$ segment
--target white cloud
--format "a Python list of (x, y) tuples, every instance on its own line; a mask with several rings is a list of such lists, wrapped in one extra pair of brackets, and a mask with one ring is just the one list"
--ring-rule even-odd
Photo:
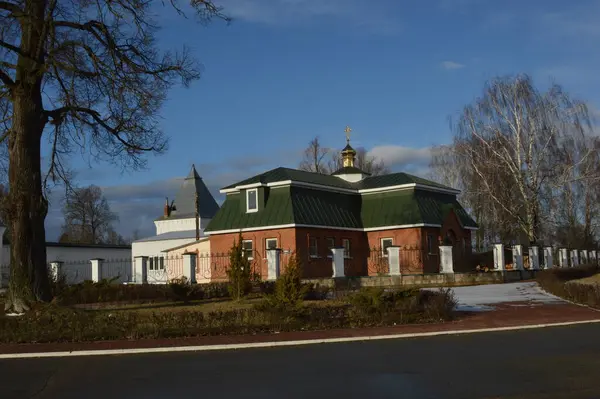
[(303, 23), (319, 18), (333, 18), (343, 21), (352, 23), (352, 28), (367, 28), (373, 32), (384, 33), (394, 33), (399, 28), (397, 16), (391, 16), (381, 4), (379, 6), (370, 4), (369, 7), (364, 7), (364, 2), (357, 0), (221, 0), (219, 4), (223, 6), (225, 13), (233, 18), (250, 22), (281, 26)]
[(445, 69), (450, 70), (461, 69), (465, 67), (465, 65), (463, 64), (452, 61), (443, 61), (441, 64), (441, 66)]
[(372, 148), (368, 153), (371, 156), (384, 161), (387, 166), (393, 169), (401, 169), (406, 170), (407, 167), (413, 167), (420, 168), (428, 165), (431, 158), (431, 148), (414, 148), (395, 145), (384, 145)]

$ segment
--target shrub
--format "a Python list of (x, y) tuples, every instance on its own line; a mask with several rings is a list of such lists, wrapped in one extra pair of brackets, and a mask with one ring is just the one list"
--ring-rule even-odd
[(546, 291), (552, 294), (574, 302), (597, 308), (600, 308), (600, 285), (579, 283), (575, 281), (583, 278), (590, 277), (598, 273), (598, 267), (595, 265), (585, 265), (573, 268), (562, 268), (545, 270), (540, 272), (536, 277), (538, 284)]
[(309, 288), (302, 283), (300, 266), (296, 257), (291, 255), (285, 270), (276, 281), (274, 287), (274, 292), (266, 296), (265, 301), (258, 307), (264, 310), (271, 309), (269, 310), (287, 313), (293, 313), (301, 310), (303, 300)]
[(230, 265), (227, 271), (227, 275), (229, 279), (229, 291), (230, 295), (234, 300), (238, 300), (245, 296), (250, 292), (252, 285), (252, 272), (250, 263), (243, 252), (242, 241), (242, 237), (240, 233), (237, 243), (235, 240), (230, 253)]
[(172, 279), (168, 285), (171, 290), (174, 299), (178, 301), (182, 301), (186, 304), (189, 303), (190, 299), (193, 295), (195, 291), (191, 284), (185, 276), (180, 278)]

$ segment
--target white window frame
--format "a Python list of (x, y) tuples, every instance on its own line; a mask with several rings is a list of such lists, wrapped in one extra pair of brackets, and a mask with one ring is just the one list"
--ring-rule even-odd
[[(317, 237), (309, 237), (308, 250), (310, 259), (311, 258), (316, 258), (320, 257), (317, 255), (319, 254), (318, 249), (318, 241)], [(312, 246), (311, 245), (311, 240), (314, 240), (315, 244), (314, 246), (315, 250), (315, 254), (312, 254), (311, 251)]]
[[(247, 213), (251, 213), (258, 212), (258, 189), (248, 189), (246, 192), (246, 211)], [(255, 195), (255, 203), (256, 207), (254, 209), (250, 209), (249, 204), (249, 199), (250, 193), (254, 193)]]
[[(343, 238), (342, 241), (342, 245), (344, 249), (344, 258), (351, 258), (351, 240), (347, 238)], [(346, 246), (345, 244), (347, 243), (348, 245)]]
[(164, 261), (164, 257), (162, 256), (150, 256), (148, 259), (148, 270), (155, 271), (165, 270)]
[(278, 239), (276, 238), (266, 238), (265, 241), (265, 259), (266, 257), (267, 251), (270, 249), (268, 243), (274, 241), (275, 241), (275, 249), (278, 248)]
[(388, 257), (387, 248), (385, 248), (384, 243), (384, 241), (389, 241), (391, 242), (389, 246), (393, 246), (394, 244), (393, 238), (391, 237), (384, 237), (386, 238), (381, 238), (380, 241), (382, 256), (384, 257)]
[(242, 240), (242, 251), (245, 256), (248, 250), (245, 248), (244, 244), (249, 242), (250, 244), (251, 242), (251, 255), (246, 257), (248, 260), (252, 260), (254, 259), (253, 255), (254, 253), (254, 249), (253, 240), (249, 239), (245, 240)]

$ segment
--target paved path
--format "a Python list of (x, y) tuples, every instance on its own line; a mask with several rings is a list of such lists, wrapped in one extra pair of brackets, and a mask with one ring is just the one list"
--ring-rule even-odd
[(454, 293), (457, 300), (459, 310), (472, 311), (490, 310), (494, 309), (494, 305), (501, 304), (518, 303), (522, 306), (529, 305), (533, 306), (540, 305), (553, 305), (567, 303), (561, 299), (543, 291), (536, 282), (519, 282), (514, 283), (457, 287), (453, 288)]
[(409, 398), (413, 399), (430, 398), (521, 398), (525, 399), (574, 398), (600, 398), (600, 339), (600, 324), (525, 331), (384, 341), (362, 342), (236, 351), (71, 358), (57, 358), (14, 360), (0, 360), (0, 385), (3, 399), (22, 398), (142, 398), (146, 399), (202, 397), (215, 398)]

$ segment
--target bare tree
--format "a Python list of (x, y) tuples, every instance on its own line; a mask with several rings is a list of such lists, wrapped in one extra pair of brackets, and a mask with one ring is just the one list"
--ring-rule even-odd
[(299, 166), (300, 171), (301, 170), (318, 173), (326, 174), (330, 173), (327, 163), (327, 158), (331, 151), (330, 149), (322, 146), (319, 137), (316, 137), (310, 141), (307, 147), (304, 151), (303, 158)]
[(65, 200), (65, 205), (63, 211), (65, 222), (63, 229), (62, 240), (68, 242), (75, 243), (94, 244), (107, 243), (111, 240), (115, 240), (114, 231), (111, 224), (118, 219), (117, 215), (111, 211), (107, 200), (103, 195), (100, 187), (92, 185), (88, 187), (74, 189), (69, 191)]
[(571, 139), (584, 137), (591, 127), (586, 105), (574, 100), (557, 85), (553, 85), (547, 92), (542, 93), (537, 90), (528, 76), (522, 75), (514, 78), (497, 78), (486, 85), (483, 96), (465, 108), (454, 127), (455, 137), (453, 145), (456, 152), (481, 186), (480, 190), (493, 205), (498, 216), (497, 221), (506, 221), (506, 227), (514, 225), (526, 240), (533, 243), (541, 237), (544, 218), (548, 216), (543, 211), (543, 204), (551, 200), (543, 197), (551, 191), (548, 187), (560, 188), (567, 182), (597, 178), (596, 171), (588, 170), (574, 177), (572, 171), (598, 151), (593, 147), (586, 149), (570, 163), (561, 162), (558, 156), (565, 142)]
[[(163, 52), (156, 44), (157, 23), (153, 18), (153, 8), (168, 5), (183, 13), (178, 1), (160, 2), (129, 0), (107, 1), (8, 0), (0, 2), (0, 110), (1, 139), (8, 140), (10, 225), (12, 229), (11, 254), (11, 274), (6, 309), (19, 313), (28, 309), (31, 301), (49, 301), (51, 297), (46, 263), (44, 220), (49, 206), (43, 192), (43, 179), (58, 179), (64, 176), (66, 157), (77, 148), (87, 151), (93, 159), (105, 159), (125, 167), (144, 167), (144, 152), (165, 152), (167, 141), (158, 125), (158, 114), (169, 88), (179, 81), (186, 85), (199, 77), (198, 66), (185, 48), (179, 52)], [(211, 0), (190, 0), (191, 5), (202, 22), (214, 17), (225, 18), (220, 9)], [(42, 138), (49, 142), (48, 171), (43, 178), (41, 159)]]

